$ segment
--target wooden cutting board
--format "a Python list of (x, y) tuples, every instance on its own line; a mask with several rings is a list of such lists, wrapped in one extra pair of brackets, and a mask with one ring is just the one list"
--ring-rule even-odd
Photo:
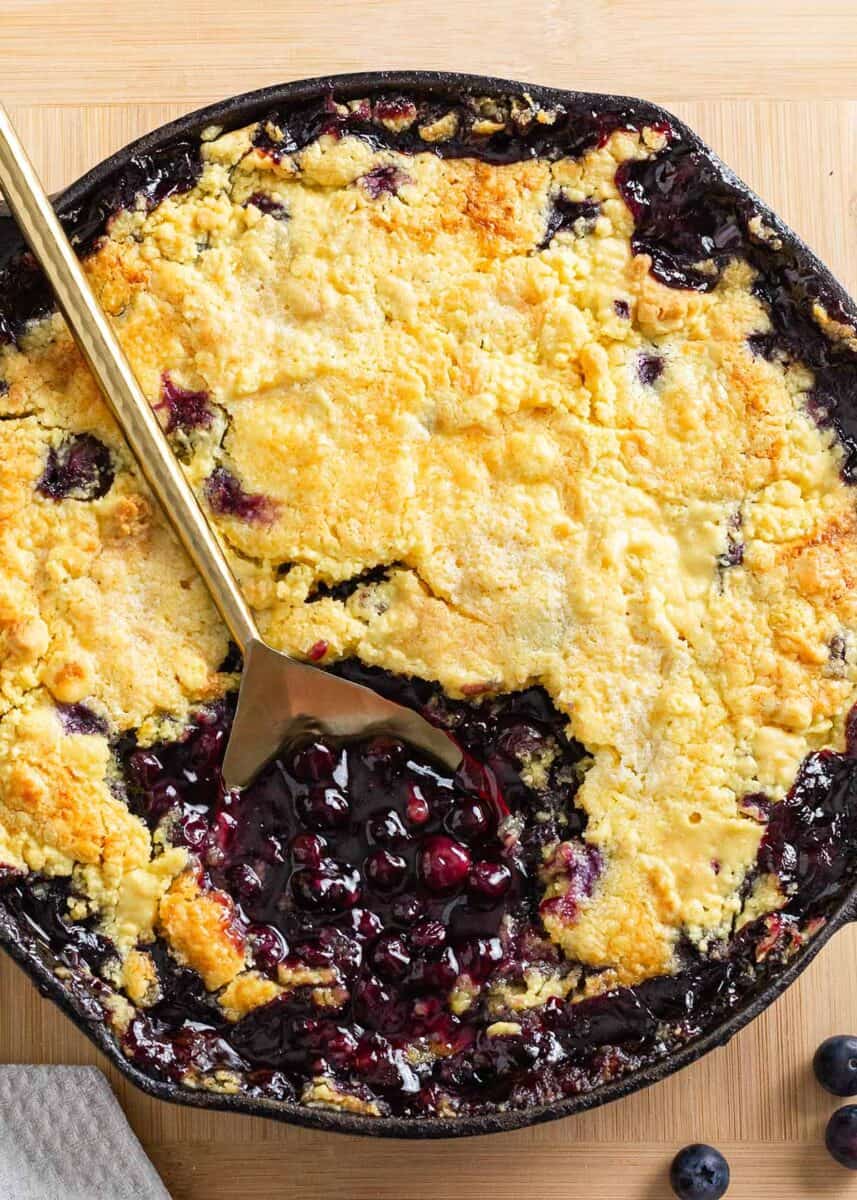
[[(857, 7), (852, 0), (747, 2), (672, 0), (359, 0), (0, 0), (0, 92), (51, 190), (58, 188), (129, 139), (189, 109), (228, 94), (288, 79), (341, 71), (400, 66), (469, 70), (563, 86), (647, 96), (684, 117), (818, 252), (853, 293), (857, 291)], [(729, 1200), (809, 1200), (857, 1193), (857, 1178), (833, 1164), (822, 1147), (823, 1123), (836, 1104), (815, 1085), (809, 1065), (814, 1048), (828, 1033), (857, 1031), (857, 930), (845, 930), (783, 999), (725, 1048), (661, 1085), (594, 1113), (515, 1134), (421, 1145), (338, 1138), (246, 1118), (193, 1112), (150, 1100), (122, 1081), (85, 1039), (4, 957), (0, 963), (0, 1062), (94, 1063), (105, 1068), (130, 1120), (177, 1200), (329, 1200), (450, 1200), (461, 1197), (575, 1196), (590, 1200), (669, 1200), (666, 1170), (674, 1150), (695, 1139), (713, 1142), (727, 1154), (734, 1174)], [(91, 1200), (111, 1200), (95, 1189)]]

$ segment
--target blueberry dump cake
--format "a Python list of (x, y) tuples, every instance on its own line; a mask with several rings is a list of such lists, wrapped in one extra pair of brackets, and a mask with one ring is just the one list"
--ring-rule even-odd
[(90, 1021), (108, 1024), (124, 1054), (147, 1075), (193, 1089), (377, 1117), (449, 1118), (530, 1107), (594, 1091), (694, 1040), (760, 988), (822, 928), (853, 882), (857, 844), (857, 417), (857, 333), (738, 188), (680, 130), (624, 110), (542, 107), (525, 97), (440, 100), (386, 94), (341, 102), (334, 96), (135, 160), (73, 220), (91, 282), (222, 541), (268, 641), (418, 709), (457, 738), (466, 759), (453, 778), (391, 739), (298, 745), (240, 793), (225, 793), (219, 774), (242, 666), (201, 586), (149, 496), (68, 334), (24, 256), (0, 280), (0, 900)]

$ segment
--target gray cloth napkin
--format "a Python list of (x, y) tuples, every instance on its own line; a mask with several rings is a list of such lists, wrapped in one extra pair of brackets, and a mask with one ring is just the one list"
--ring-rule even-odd
[(0, 1066), (0, 1200), (171, 1200), (168, 1193), (127, 1122), (103, 1074), (95, 1067), (35, 1066)]

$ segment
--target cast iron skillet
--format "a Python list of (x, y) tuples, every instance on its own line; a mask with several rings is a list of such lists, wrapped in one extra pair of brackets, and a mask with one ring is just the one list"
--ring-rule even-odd
[[(357, 99), (381, 91), (452, 103), (463, 95), (510, 97), (528, 95), (546, 107), (561, 104), (590, 122), (603, 113), (623, 110), (646, 124), (667, 123), (710, 164), (718, 180), (756, 212), (779, 240), (797, 279), (841, 321), (857, 326), (857, 306), (807, 246), (680, 121), (656, 105), (626, 97), (572, 92), (474, 75), (406, 71), (351, 74), (288, 83), (230, 98), (180, 118), (126, 146), (87, 173), (58, 196), (56, 206), (68, 229), (84, 243), (97, 232), (129, 177), (141, 187), (160, 154), (187, 141), (193, 142), (208, 125), (237, 128), (268, 114), (335, 94), (338, 99)], [(444, 1120), (362, 1116), (303, 1107), (298, 1104), (216, 1094), (150, 1078), (125, 1058), (94, 1000), (74, 978), (57, 979), (54, 960), (0, 902), (0, 943), (27, 973), (42, 993), (52, 999), (133, 1083), (152, 1096), (195, 1107), (250, 1114), (334, 1132), (388, 1137), (438, 1138), (506, 1131), (563, 1117), (610, 1102), (663, 1079), (712, 1050), (723, 1045), (784, 992), (839, 929), (857, 918), (857, 863), (853, 878), (821, 929), (799, 953), (738, 1004), (728, 1018), (706, 1033), (652, 1064), (593, 1091), (538, 1107)], [(21, 241), (10, 219), (0, 217), (0, 270), (21, 251)]]

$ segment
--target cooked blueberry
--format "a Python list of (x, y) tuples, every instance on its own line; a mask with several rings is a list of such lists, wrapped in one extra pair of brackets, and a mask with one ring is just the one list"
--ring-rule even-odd
[(420, 923), (411, 932), (410, 939), (413, 946), (421, 951), (429, 952), (441, 949), (446, 944), (446, 930), (443, 924), (437, 920), (428, 920)]
[(145, 791), (143, 798), (143, 807), (147, 817), (152, 823), (156, 823), (169, 812), (179, 807), (181, 800), (181, 796), (174, 783), (168, 780), (159, 780)]
[(403, 978), (407, 973), (411, 963), (411, 957), (405, 941), (401, 936), (394, 934), (388, 934), (378, 940), (372, 952), (372, 961), (375, 969), (382, 978), (393, 981)]
[(367, 826), (367, 832), (372, 840), (382, 846), (393, 846), (410, 840), (410, 836), (407, 831), (398, 812), (392, 808), (387, 808), (381, 810), (370, 819)]
[(530, 724), (521, 722), (509, 726), (503, 730), (497, 741), (497, 747), (517, 762), (519, 766), (523, 765), (535, 755), (544, 750), (545, 737), (542, 731)]
[(471, 892), (488, 899), (497, 900), (503, 897), (509, 890), (512, 880), (512, 875), (508, 866), (502, 863), (486, 861), (475, 862), (469, 871), (468, 886)]
[(368, 856), (364, 863), (364, 873), (367, 880), (374, 889), (384, 892), (392, 892), (398, 889), (404, 881), (407, 873), (407, 864), (404, 858), (385, 849), (378, 849)]
[[(393, 986), (387, 984), (376, 975), (364, 975), (358, 981), (354, 989), (353, 1002), (354, 1014), (359, 1024), (369, 1028), (391, 1034), (397, 1033), (404, 1027), (407, 1017), (405, 1006)], [(360, 1073), (371, 1079), (372, 1071), (357, 1066)]]
[(136, 781), (144, 787), (151, 786), (164, 772), (164, 765), (154, 752), (146, 750), (135, 750), (129, 758), (129, 767)]
[(459, 840), (470, 842), (483, 838), (495, 823), (488, 808), (482, 801), (468, 798), (460, 801), (453, 806), (445, 817), (444, 824), (448, 831)]
[(275, 501), (262, 493), (250, 493), (244, 490), (237, 478), (224, 468), (218, 466), (205, 482), (204, 493), (212, 512), (220, 516), (231, 516), (245, 521), (269, 525), (276, 517), (278, 509)]
[(291, 762), (291, 769), (296, 778), (307, 781), (315, 781), (332, 780), (336, 759), (332, 750), (322, 742), (315, 741), (300, 748), (294, 755)]
[(296, 900), (304, 909), (329, 913), (342, 912), (355, 906), (360, 896), (360, 888), (359, 877), (356, 871), (344, 869), (334, 864), (325, 869), (315, 869), (307, 868), (297, 871), (292, 877), (292, 886)]
[(194, 852), (199, 853), (205, 848), (208, 837), (209, 829), (207, 822), (200, 815), (192, 814), (183, 817), (172, 831), (171, 839), (175, 845), (183, 845)]
[(280, 931), (269, 924), (259, 926), (251, 926), (248, 932), (248, 941), (255, 963), (264, 971), (273, 972), (282, 961), (287, 957), (288, 947)]
[(357, 1044), (357, 1040), (347, 1028), (336, 1027), (335, 1031), (325, 1038), (324, 1050), (326, 1059), (335, 1067), (340, 1069), (347, 1068), (351, 1063)]
[(229, 874), (232, 894), (236, 896), (243, 901), (251, 900), (260, 894), (263, 888), (263, 882), (254, 868), (245, 862), (232, 867)]
[(64, 731), (69, 734), (104, 735), (108, 733), (108, 725), (105, 719), (94, 712), (87, 706), (81, 703), (74, 704), (57, 704), (57, 712)]
[(828, 1038), (818, 1047), (813, 1060), (813, 1066), (816, 1077), (821, 1086), (834, 1095), (843, 1097), (857, 1095), (857, 1037), (841, 1035)]
[(621, 299), (616, 299), (613, 303), (614, 310), (617, 316), (623, 319), (630, 319), (630, 307), (628, 301)]
[(419, 898), (411, 894), (404, 894), (394, 900), (391, 907), (391, 913), (395, 921), (406, 926), (412, 925), (424, 915), (424, 907)]
[(337, 787), (326, 787), (319, 785), (312, 785), (307, 792), (299, 800), (298, 805), (299, 811), (306, 825), (315, 830), (330, 830), (344, 825), (349, 821), (350, 813), (349, 801)]
[(406, 748), (403, 743), (393, 738), (382, 736), (378, 736), (368, 743), (362, 753), (361, 757), (370, 771), (379, 773), (388, 778), (402, 765), (406, 755)]
[(380, 918), (369, 909), (353, 909), (347, 916), (348, 926), (360, 941), (372, 941), (383, 931), (383, 924)]
[(271, 216), (276, 220), (287, 220), (290, 215), (283, 204), (267, 194), (260, 192), (254, 192), (245, 203), (245, 207), (251, 205), (263, 213)]
[(670, 1169), (670, 1182), (675, 1195), (681, 1200), (719, 1200), (727, 1191), (730, 1180), (730, 1171), (727, 1161), (718, 1150), (706, 1144), (694, 1144), (686, 1147), (675, 1156)]
[(360, 178), (360, 182), (367, 194), (374, 200), (385, 194), (396, 196), (402, 186), (411, 182), (410, 176), (393, 164), (379, 165)]
[(857, 1105), (847, 1105), (837, 1110), (830, 1118), (826, 1128), (825, 1144), (832, 1157), (843, 1166), (851, 1170), (857, 1170)]
[(637, 374), (641, 383), (651, 387), (660, 377), (664, 368), (664, 361), (661, 356), (650, 354), (640, 354), (637, 359)]
[(387, 1039), (376, 1034), (369, 1034), (360, 1039), (353, 1059), (354, 1067), (360, 1076), (382, 1090), (393, 1089), (406, 1093), (416, 1093), (419, 1089), (418, 1077), (407, 1063), (401, 1050), (396, 1050)]
[(208, 428), (213, 422), (213, 413), (209, 405), (209, 396), (207, 392), (187, 390), (174, 383), (168, 374), (164, 373), (161, 378), (160, 401), (154, 405), (155, 410), (166, 409), (167, 417), (165, 429), (168, 434), (176, 431), (189, 432), (197, 428)]
[(376, 120), (382, 122), (389, 122), (395, 125), (400, 125), (413, 122), (416, 118), (417, 112), (416, 106), (412, 100), (406, 97), (382, 97), (375, 102), (373, 115)]
[(459, 962), (461, 970), (475, 980), (485, 979), (490, 973), (503, 959), (503, 946), (499, 937), (472, 939), (458, 947)]
[(414, 825), (423, 825), (428, 821), (430, 813), (429, 806), (419, 786), (409, 784), (406, 814), (409, 822)]
[(108, 492), (113, 483), (114, 471), (110, 452), (107, 446), (91, 434), (80, 434), (69, 437), (57, 447), (50, 448), (43, 473), (35, 488), (43, 495), (55, 500), (72, 499), (90, 501), (100, 498)]
[(470, 853), (462, 843), (443, 835), (434, 835), (424, 839), (421, 845), (419, 855), (420, 873), (426, 885), (431, 891), (441, 894), (453, 891), (465, 882), (471, 863)]
[(415, 964), (411, 977), (411, 985), (441, 991), (448, 991), (455, 983), (460, 973), (460, 965), (454, 949), (447, 944), (434, 954), (423, 958)]
[(302, 833), (295, 836), (291, 841), (290, 850), (293, 861), (301, 866), (319, 867), (326, 851), (326, 843), (323, 837), (313, 834)]

